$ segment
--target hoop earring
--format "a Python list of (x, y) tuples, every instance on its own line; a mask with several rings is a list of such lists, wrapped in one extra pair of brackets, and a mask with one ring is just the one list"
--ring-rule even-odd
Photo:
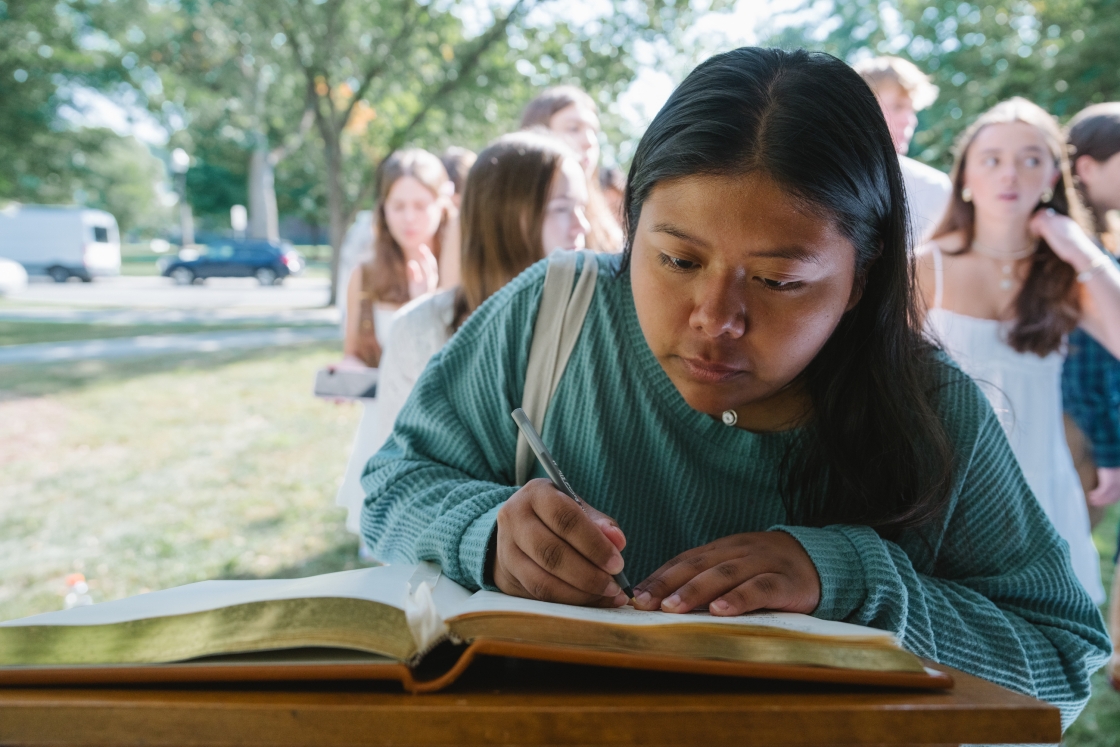
[(1047, 203), (1051, 201), (1054, 197), (1054, 193), (1052, 189), (1048, 189), (1044, 191), (1040, 197), (1040, 203)]
[(961, 191), (960, 196), (963, 201), (967, 203), (971, 203), (973, 196), (972, 191), (969, 187), (964, 187)]

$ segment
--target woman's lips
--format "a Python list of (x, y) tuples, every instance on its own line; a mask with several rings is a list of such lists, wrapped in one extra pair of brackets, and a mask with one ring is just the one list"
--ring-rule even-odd
[(698, 381), (706, 383), (723, 383), (746, 373), (743, 369), (697, 358), (679, 357), (689, 376)]
[(1019, 192), (1003, 192), (999, 194), (999, 199), (1013, 202), (1019, 199)]

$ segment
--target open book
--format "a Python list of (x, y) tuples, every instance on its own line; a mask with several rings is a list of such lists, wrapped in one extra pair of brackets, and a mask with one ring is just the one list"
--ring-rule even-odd
[[(434, 564), (380, 566), (295, 580), (208, 581), (110, 602), (0, 623), (0, 685), (63, 683), (255, 680), (396, 679), (413, 692), (438, 690), (451, 682), (480, 654), (654, 670), (929, 688), (949, 688), (953, 681), (899, 646), (892, 633), (790, 613), (758, 613), (733, 617), (577, 607), (522, 599), (486, 591), (472, 593), (443, 576)], [(452, 663), (424, 678), (415, 673), (427, 654), (444, 641), (461, 645)]]

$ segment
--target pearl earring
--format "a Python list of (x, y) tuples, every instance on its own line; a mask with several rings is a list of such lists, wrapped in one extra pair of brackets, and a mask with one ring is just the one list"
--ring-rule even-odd
[(738, 417), (736, 410), (727, 410), (722, 413), (722, 422), (728, 426), (734, 426), (737, 422)]
[(1040, 203), (1048, 203), (1053, 199), (1054, 193), (1052, 189), (1047, 189), (1040, 197)]
[(960, 195), (962, 200), (967, 203), (971, 202), (973, 197), (971, 189), (967, 187), (963, 187)]

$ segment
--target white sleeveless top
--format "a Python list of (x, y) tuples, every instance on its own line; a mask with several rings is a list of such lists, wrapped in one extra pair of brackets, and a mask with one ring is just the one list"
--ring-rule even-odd
[(1084, 493), (1065, 437), (1061, 393), (1061, 374), (1065, 356), (1064, 350), (1043, 356), (1015, 351), (1006, 341), (1007, 324), (1001, 321), (967, 316), (943, 308), (943, 266), (941, 251), (935, 247), (932, 255), (935, 273), (934, 303), (925, 316), (926, 334), (937, 342), (978, 385), (988, 398), (1007, 436), (1027, 483), (1060, 535), (1069, 544), (1073, 570), (1096, 604), (1104, 603), (1105, 595), (1100, 576), (1100, 558), (1092, 540)]

